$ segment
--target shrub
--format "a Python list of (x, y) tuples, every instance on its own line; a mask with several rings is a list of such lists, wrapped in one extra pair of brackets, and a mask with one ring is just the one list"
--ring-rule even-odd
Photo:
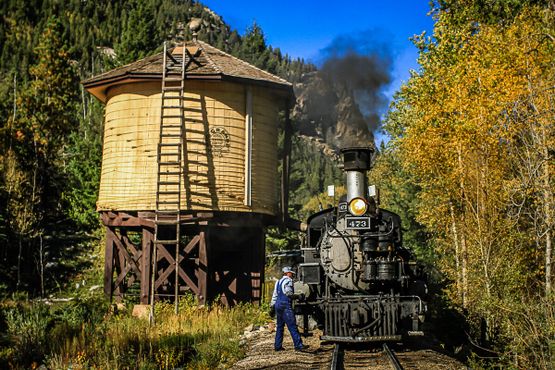
[(9, 309), (6, 313), (7, 334), (13, 350), (13, 361), (17, 364), (25, 365), (34, 362), (40, 362), (48, 351), (48, 328), (51, 322), (51, 317), (47, 306), (40, 303), (35, 303), (27, 307), (21, 306)]
[(512, 363), (516, 368), (529, 369), (533, 368), (552, 369), (555, 367), (555, 297), (553, 296), (547, 298), (541, 297), (518, 303), (512, 304), (510, 308), (503, 307), (507, 314), (507, 335), (508, 349), (506, 359), (508, 363)]

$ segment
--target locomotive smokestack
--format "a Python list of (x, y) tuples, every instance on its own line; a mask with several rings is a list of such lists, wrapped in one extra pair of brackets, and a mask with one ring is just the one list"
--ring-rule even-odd
[(347, 200), (348, 204), (353, 198), (361, 198), (366, 199), (366, 187), (367, 189), (366, 173), (371, 167), (371, 157), (374, 150), (369, 147), (353, 147), (349, 148), (344, 148), (340, 150), (344, 157), (344, 170), (346, 174)]

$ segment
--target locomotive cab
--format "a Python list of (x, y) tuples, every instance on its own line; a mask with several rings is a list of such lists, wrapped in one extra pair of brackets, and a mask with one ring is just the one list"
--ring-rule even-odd
[(297, 309), (305, 315), (311, 314), (323, 329), (323, 340), (355, 342), (401, 340), (405, 335), (423, 335), (420, 327), (426, 308), (423, 298), (425, 291), (425, 283), (411, 251), (403, 246), (400, 216), (390, 211), (379, 208), (375, 189), (367, 186), (366, 173), (369, 169), (373, 150), (369, 148), (347, 148), (342, 150), (346, 182), (347, 194), (341, 198), (336, 206), (319, 212), (309, 217), (307, 221), (307, 243), (302, 250), (304, 261), (299, 266), (299, 279), (309, 288), (308, 300), (297, 305)]

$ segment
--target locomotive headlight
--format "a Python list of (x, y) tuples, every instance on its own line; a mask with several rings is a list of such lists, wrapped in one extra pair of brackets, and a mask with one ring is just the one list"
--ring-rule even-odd
[(349, 212), (353, 215), (356, 216), (360, 216), (366, 213), (368, 207), (367, 203), (364, 199), (360, 198), (353, 198), (349, 203), (348, 208)]

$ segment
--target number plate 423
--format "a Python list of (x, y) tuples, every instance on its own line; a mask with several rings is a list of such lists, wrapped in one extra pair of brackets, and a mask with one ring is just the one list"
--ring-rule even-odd
[(370, 227), (370, 217), (347, 217), (345, 218), (346, 222), (346, 229), (369, 229)]

